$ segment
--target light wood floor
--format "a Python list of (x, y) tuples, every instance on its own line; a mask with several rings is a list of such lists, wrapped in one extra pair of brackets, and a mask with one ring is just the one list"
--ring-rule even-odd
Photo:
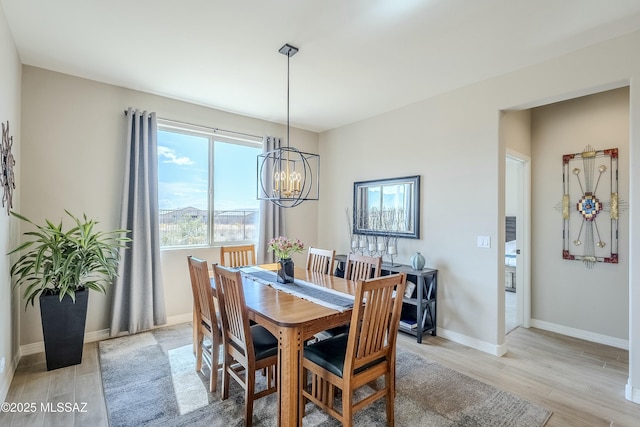
[[(628, 352), (614, 348), (535, 329), (518, 328), (507, 336), (508, 354), (500, 358), (437, 337), (425, 336), (421, 345), (412, 337), (400, 333), (399, 345), (467, 375), (544, 406), (554, 412), (546, 427), (571, 426), (640, 426), (640, 406), (624, 399), (624, 390), (628, 374)], [(83, 364), (47, 372), (43, 354), (27, 356), (21, 360), (8, 393), (7, 402), (36, 403), (38, 411), (28, 414), (14, 414), (0, 413), (0, 426), (108, 426), (101, 382), (96, 343), (87, 343), (84, 350)], [(77, 413), (42, 411), (41, 402), (86, 402), (86, 412)]]
[[(44, 353), (35, 354), (21, 358), (8, 392), (6, 402), (13, 402), (17, 404), (35, 404), (35, 413), (28, 406), (28, 412), (0, 413), (0, 427), (21, 426), (58, 426), (62, 427), (81, 426), (99, 427), (108, 425), (96, 342), (85, 344), (83, 351), (83, 360), (81, 364), (47, 372)], [(67, 403), (78, 403), (77, 410), (72, 406), (68, 412), (63, 405)], [(57, 412), (59, 403), (62, 403), (62, 411)], [(47, 407), (48, 402), (52, 403)]]
[(422, 344), (418, 344), (402, 333), (399, 340), (402, 346), (450, 368), (546, 407), (553, 413), (546, 427), (585, 426), (640, 426), (640, 406), (625, 399), (624, 392), (628, 377), (628, 351), (536, 329), (517, 328), (506, 336), (508, 352), (504, 357), (496, 357), (437, 337), (425, 336)]

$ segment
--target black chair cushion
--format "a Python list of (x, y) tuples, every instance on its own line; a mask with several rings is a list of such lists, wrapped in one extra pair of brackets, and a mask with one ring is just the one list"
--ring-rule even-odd
[[(349, 334), (342, 334), (334, 337), (319, 341), (315, 343), (305, 346), (304, 351), (304, 357), (339, 377), (343, 377), (344, 363), (346, 355), (346, 350)], [(355, 370), (353, 374), (357, 374), (383, 361), (385, 358), (380, 358), (365, 365)]]
[(342, 334), (305, 346), (304, 351), (304, 357), (339, 377), (343, 377), (344, 360), (345, 360), (348, 335)]
[(331, 337), (332, 337), (343, 334), (348, 334), (350, 328), (349, 325), (342, 325), (344, 326), (340, 326), (323, 331), (322, 333)]
[(250, 327), (252, 336), (256, 360), (260, 360), (277, 354), (278, 346), (278, 341), (270, 332), (260, 325), (255, 325)]

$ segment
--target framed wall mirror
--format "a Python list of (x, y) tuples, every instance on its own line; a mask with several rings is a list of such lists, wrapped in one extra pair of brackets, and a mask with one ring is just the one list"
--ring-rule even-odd
[(353, 233), (357, 234), (402, 237), (419, 239), (420, 213), (420, 175), (399, 178), (354, 182)]

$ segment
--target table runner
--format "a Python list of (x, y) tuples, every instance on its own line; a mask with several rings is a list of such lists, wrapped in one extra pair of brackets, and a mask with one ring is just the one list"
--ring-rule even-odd
[(274, 288), (298, 297), (312, 302), (338, 311), (343, 312), (352, 308), (354, 303), (354, 296), (343, 293), (330, 289), (299, 279), (294, 279), (294, 283), (281, 283), (277, 282), (277, 273), (257, 267), (244, 267), (240, 269), (243, 277)]

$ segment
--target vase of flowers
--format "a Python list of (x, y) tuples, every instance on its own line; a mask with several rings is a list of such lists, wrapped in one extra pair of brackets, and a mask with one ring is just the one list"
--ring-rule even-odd
[(304, 248), (304, 244), (298, 239), (293, 240), (283, 236), (282, 236), (269, 240), (268, 251), (273, 251), (278, 259), (278, 282), (283, 283), (292, 283), (294, 279), (294, 264), (291, 258), (292, 253), (301, 252)]

